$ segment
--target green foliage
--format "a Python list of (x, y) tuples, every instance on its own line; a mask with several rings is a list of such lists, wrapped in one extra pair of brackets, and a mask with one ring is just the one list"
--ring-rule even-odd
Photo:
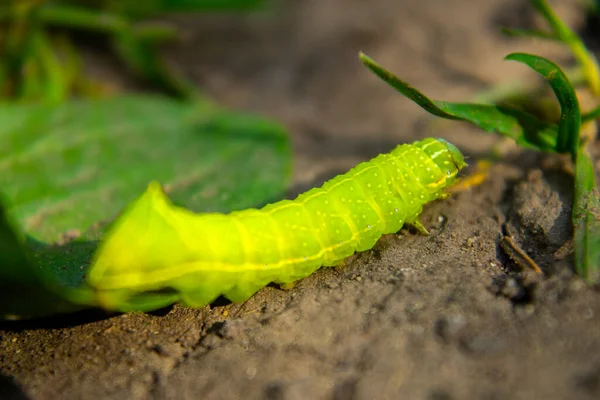
[[(204, 102), (188, 103), (159, 97), (121, 96), (116, 98), (63, 103), (52, 107), (40, 105), (5, 105), (0, 108), (0, 184), (5, 196), (0, 222), (0, 280), (3, 286), (0, 308), (1, 315), (35, 316), (76, 309), (82, 306), (97, 304), (93, 294), (81, 286), (87, 267), (108, 222), (129, 202), (138, 196), (151, 180), (158, 179), (176, 203), (198, 211), (225, 211), (261, 205), (280, 196), (289, 182), (291, 167), (291, 151), (288, 136), (278, 125), (260, 118), (232, 113)], [(18, 232), (25, 232), (21, 238), (9, 224), (8, 213)], [(31, 291), (36, 296), (22, 295)]]
[[(152, 180), (160, 180), (176, 203), (198, 211), (224, 211), (260, 205), (281, 195), (289, 180), (291, 152), (287, 134), (278, 126), (261, 118), (228, 112), (200, 98), (195, 87), (183, 77), (173, 73), (157, 54), (158, 45), (177, 36), (173, 27), (148, 23), (143, 18), (175, 12), (193, 12), (245, 10), (263, 5), (263, 0), (11, 0), (0, 5), (0, 99), (17, 101), (0, 105), (0, 187), (4, 196), (0, 209), (0, 316), (30, 317), (69, 311), (98, 304), (94, 293), (82, 285), (87, 267), (108, 222)], [(106, 94), (105, 88), (87, 79), (82, 70), (78, 51), (64, 30), (106, 36), (117, 54), (132, 71), (168, 93), (186, 101), (150, 96), (123, 96), (92, 100), (71, 101), (72, 97), (97, 98)]]
[[(517, 53), (508, 55), (505, 59), (522, 62), (543, 76), (552, 88), (561, 108), (561, 113), (558, 124), (541, 120), (528, 112), (511, 107), (497, 105), (465, 103), (452, 103), (430, 99), (361, 53), (360, 58), (367, 67), (388, 84), (432, 114), (443, 118), (467, 121), (485, 130), (498, 133), (514, 140), (521, 146), (538, 150), (570, 154), (575, 164), (574, 204), (572, 214), (572, 218), (575, 229), (574, 235), (576, 268), (577, 272), (588, 282), (594, 284), (600, 283), (600, 201), (593, 162), (586, 147), (591, 141), (581, 134), (581, 123), (593, 123), (600, 113), (600, 106), (581, 114), (576, 91), (566, 75), (557, 65), (546, 59), (531, 54)], [(509, 34), (554, 40), (566, 44), (579, 64), (589, 88), (595, 95), (600, 94), (600, 71), (597, 60), (586, 48), (580, 38), (556, 16), (545, 0), (531, 0), (532, 4), (548, 22), (552, 30), (548, 32), (542, 31), (522, 31), (506, 30)]]
[(504, 58), (507, 60), (512, 60), (524, 63), (544, 77), (552, 88), (561, 108), (560, 122), (558, 126), (556, 145), (553, 151), (560, 153), (570, 153), (574, 158), (579, 142), (579, 133), (581, 121), (581, 115), (576, 94), (567, 77), (561, 69), (555, 64), (548, 60), (541, 57), (523, 53), (513, 53)]
[(467, 121), (489, 132), (496, 132), (511, 138), (524, 147), (552, 151), (556, 146), (558, 127), (551, 123), (543, 121), (532, 115), (512, 107), (484, 104), (462, 103), (455, 103), (430, 99), (422, 93), (397, 77), (392, 73), (386, 70), (369, 57), (361, 53), (359, 57), (366, 66), (388, 84), (432, 114), (442, 118)]
[(104, 9), (117, 14), (136, 17), (178, 12), (201, 12), (231, 10), (235, 11), (244, 10), (255, 8), (264, 4), (266, 0), (146, 0), (142, 1), (134, 0), (62, 0), (58, 3), (73, 5), (77, 5), (95, 9)]
[(145, 23), (141, 18), (175, 12), (196, 12), (242, 10), (261, 6), (264, 0), (151, 0), (147, 1), (129, 0), (11, 0), (6, 4), (0, 5), (0, 98), (15, 99), (22, 101), (35, 101), (54, 102), (63, 101), (74, 95), (97, 96), (105, 91), (101, 85), (89, 81), (81, 70), (81, 62), (74, 46), (65, 34), (51, 33), (50, 28), (62, 28), (70, 30), (89, 32), (106, 36), (121, 59), (136, 74), (161, 89), (173, 95), (184, 98), (192, 97), (197, 91), (185, 78), (173, 72), (163, 61), (157, 53), (158, 45), (177, 36), (174, 27)]

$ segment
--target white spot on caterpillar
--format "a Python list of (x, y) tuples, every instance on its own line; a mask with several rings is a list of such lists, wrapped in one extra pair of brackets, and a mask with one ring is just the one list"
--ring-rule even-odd
[(398, 208), (395, 208), (395, 212), (397, 213), (399, 211)]

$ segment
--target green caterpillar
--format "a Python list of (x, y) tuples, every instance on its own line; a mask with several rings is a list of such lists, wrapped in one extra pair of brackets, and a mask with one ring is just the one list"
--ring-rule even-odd
[(314, 188), (292, 200), (283, 200), (258, 209), (249, 209), (228, 214), (212, 213), (197, 214), (171, 204), (158, 183), (152, 182), (142, 196), (128, 207), (116, 222), (100, 247), (87, 278), (88, 284), (95, 289), (101, 302), (106, 308), (121, 310), (150, 310), (178, 301), (193, 307), (205, 306), (222, 295), (234, 302), (243, 301), (271, 282), (285, 284), (306, 277), (322, 266), (333, 266), (354, 253), (370, 249), (383, 234), (398, 232), (405, 222), (421, 227), (417, 219), (425, 204), (443, 196), (444, 190), (456, 182), (458, 173), (466, 164), (461, 152), (446, 140), (430, 138), (410, 144), (400, 145), (388, 154), (380, 155), (327, 182), (320, 188)]

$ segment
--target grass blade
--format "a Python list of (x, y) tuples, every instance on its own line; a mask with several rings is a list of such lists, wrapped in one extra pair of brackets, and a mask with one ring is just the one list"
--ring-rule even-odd
[(593, 163), (584, 146), (577, 151), (575, 179), (574, 202), (572, 220), (575, 230), (574, 239), (576, 272), (591, 284), (600, 284), (600, 197), (598, 191)]
[(596, 119), (600, 118), (600, 105), (592, 110), (585, 113), (581, 116), (581, 120), (582, 124), (593, 120)]
[(552, 27), (560, 41), (564, 42), (570, 49), (576, 59), (583, 69), (583, 73), (590, 88), (595, 95), (600, 95), (600, 68), (596, 59), (589, 51), (577, 34), (570, 29), (553, 11), (548, 4), (546, 0), (531, 0), (533, 5), (538, 11), (548, 22)]
[[(576, 272), (585, 279), (588, 283), (595, 284), (600, 282), (600, 197), (598, 191), (593, 162), (584, 145), (580, 146), (580, 128), (582, 119), (578, 102), (575, 92), (565, 75), (557, 65), (541, 57), (520, 53), (515, 53), (506, 57), (506, 59), (523, 62), (547, 79), (560, 103), (561, 109), (557, 151), (571, 153), (575, 163), (575, 176), (574, 203), (572, 213), (572, 220), (574, 228), (575, 260)], [(585, 119), (591, 119), (600, 112), (595, 109), (585, 115)]]
[(576, 94), (572, 86), (564, 72), (555, 64), (545, 58), (525, 53), (512, 53), (505, 57), (505, 60), (511, 60), (524, 63), (544, 77), (548, 81), (558, 100), (561, 108), (561, 114), (558, 132), (556, 151), (560, 153), (571, 153), (574, 160), (575, 159), (579, 140), (579, 135), (581, 119), (579, 104)]
[(446, 119), (467, 121), (489, 132), (496, 132), (514, 140), (521, 146), (544, 151), (552, 151), (557, 147), (558, 126), (554, 124), (540, 120), (528, 113), (511, 107), (487, 104), (455, 103), (430, 99), (422, 93), (397, 77), (392, 73), (379, 65), (369, 57), (361, 52), (359, 56), (364, 65), (389, 85), (433, 115)]

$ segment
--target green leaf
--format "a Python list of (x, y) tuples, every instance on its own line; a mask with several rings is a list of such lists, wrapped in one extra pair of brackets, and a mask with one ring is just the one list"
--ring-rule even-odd
[(557, 38), (568, 46), (576, 59), (583, 69), (583, 73), (590, 88), (595, 95), (600, 94), (600, 67), (597, 60), (594, 56), (585, 46), (581, 38), (562, 21), (554, 12), (548, 4), (546, 0), (531, 0), (532, 4), (545, 19), (546, 19), (553, 29)]
[(0, 319), (11, 318), (18, 318), (24, 316), (32, 317), (45, 315), (57, 312), (64, 312), (77, 310), (82, 307), (67, 300), (56, 291), (51, 289), (55, 283), (51, 276), (46, 275), (46, 271), (37, 267), (27, 254), (23, 241), (16, 233), (9, 221), (2, 203), (0, 203)]
[(198, 12), (227, 11), (244, 10), (256, 8), (265, 4), (267, 0), (147, 0), (143, 1), (131, 0), (117, 0), (109, 2), (113, 10), (131, 15), (144, 15), (175, 12)]
[(453, 103), (444, 101), (432, 100), (379, 65), (373, 60), (364, 54), (360, 53), (361, 60), (370, 70), (395, 89), (433, 115), (447, 119), (467, 121), (489, 132), (496, 132), (513, 139), (521, 146), (546, 151), (553, 151), (556, 147), (556, 142), (558, 134), (558, 126), (538, 119), (532, 115), (512, 107), (496, 105), (465, 103)]
[(587, 122), (600, 118), (600, 105), (592, 110), (589, 111), (581, 115), (581, 122), (583, 123)]
[(575, 158), (578, 146), (581, 118), (578, 100), (575, 92), (565, 73), (554, 63), (542, 57), (524, 53), (512, 53), (505, 57), (505, 60), (512, 60), (524, 63), (540, 74), (548, 81), (558, 100), (561, 108), (561, 115), (559, 125), (556, 151), (562, 153), (570, 153)]
[[(92, 255), (104, 228), (99, 222), (108, 222), (128, 203), (139, 196), (151, 180), (160, 180), (174, 202), (197, 211), (226, 211), (262, 205), (279, 197), (286, 187), (291, 174), (291, 150), (288, 136), (278, 125), (254, 116), (232, 113), (204, 103), (186, 103), (159, 97), (130, 96), (99, 100), (66, 103), (49, 107), (40, 105), (0, 105), (0, 186), (6, 196), (7, 205), (2, 211), (2, 218), (7, 212), (26, 234), (27, 240), (20, 240), (4, 219), (0, 220), (0, 279), (4, 286), (0, 306), (3, 315), (36, 316), (71, 310), (95, 304), (94, 293), (81, 286)], [(39, 297), (22, 296), (30, 291)]]
[(75, 102), (48, 107), (41, 105), (0, 105), (0, 186), (8, 199), (8, 211), (23, 230), (36, 239), (55, 243), (64, 233), (76, 231), (82, 234), (95, 223), (112, 219), (120, 209), (142, 192), (150, 180), (159, 180), (175, 202), (198, 211), (225, 211), (260, 204), (281, 194), (290, 176), (290, 148), (287, 135), (279, 126), (260, 118), (158, 97), (131, 97)]
[(115, 33), (127, 28), (130, 22), (123, 16), (111, 13), (101, 9), (91, 9), (77, 4), (71, 5), (46, 3), (40, 6), (38, 12), (39, 18), (44, 24), (66, 28), (81, 29), (93, 32)]
[(137, 35), (136, 31), (128, 27), (113, 35), (112, 45), (116, 52), (132, 71), (142, 78), (146, 79), (154, 85), (179, 98), (192, 98), (196, 93), (196, 89), (193, 84), (172, 70), (158, 54), (155, 44), (151, 41)]

